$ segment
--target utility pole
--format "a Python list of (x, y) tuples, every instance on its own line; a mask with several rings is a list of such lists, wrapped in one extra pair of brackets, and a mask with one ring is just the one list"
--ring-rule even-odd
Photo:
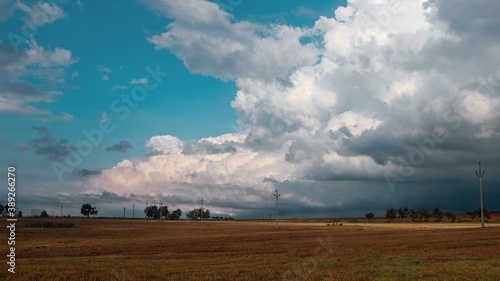
[(202, 221), (203, 217), (203, 205), (204, 201), (203, 196), (201, 200), (200, 199), (201, 204), (200, 215), (200, 221)]
[(484, 228), (484, 220), (483, 203), (482, 185), (482, 178), (485, 173), (485, 172), (481, 170), (481, 164), (479, 161), (479, 171), (476, 171), (476, 174), (478, 178), (479, 176), (480, 192), (480, 202), (481, 220), (481, 227)]
[(135, 204), (133, 204), (133, 218), (134, 218)]
[(124, 219), (126, 216), (125, 211), (126, 213), (126, 207), (124, 207), (124, 211), (123, 215)]
[(162, 217), (162, 207), (163, 203), (161, 199), (160, 204), (160, 218), (159, 218), (161, 221)]
[(61, 218), (63, 215), (63, 206), (61, 204)]
[(279, 228), (278, 223), (278, 217), (279, 219), (278, 210), (278, 198), (280, 195), (278, 192), (278, 190), (275, 190), (275, 194), (274, 195), (276, 198), (276, 208), (275, 212), (276, 216), (276, 229), (278, 229)]
[(144, 203), (146, 203), (146, 208), (145, 213), (146, 215), (145, 216), (146, 221), (148, 217), (148, 205), (149, 201), (148, 200)]

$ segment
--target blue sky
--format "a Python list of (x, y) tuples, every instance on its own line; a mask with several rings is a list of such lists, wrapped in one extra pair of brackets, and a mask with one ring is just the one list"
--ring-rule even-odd
[[(489, 177), (484, 184), (497, 185), (500, 180), (494, 171), (500, 167), (498, 141), (499, 77), (497, 49), (499, 43), (493, 33), (498, 20), (489, 11), (499, 7), (494, 1), (450, 7), (443, 0), (431, 3), (358, 1), (215, 1), (191, 0), (182, 2), (164, 1), (5, 1), (0, 4), (0, 78), (0, 146), (3, 166), (17, 165), (21, 187), (18, 197), (20, 210), (40, 209), (55, 210), (62, 204), (74, 216), (83, 202), (97, 205), (103, 215), (120, 215), (123, 206), (163, 200), (172, 207), (187, 210), (197, 206), (199, 197), (205, 197), (213, 213), (247, 217), (267, 216), (272, 206), (272, 191), (278, 187), (282, 194), (284, 213), (292, 217), (305, 212), (310, 216), (361, 215), (369, 211), (383, 212), (384, 208), (406, 205), (416, 208), (441, 206), (454, 211), (466, 211), (477, 204), (466, 199), (476, 195), (477, 179), (473, 173), (478, 161), (483, 161)], [(460, 17), (484, 19), (463, 27)], [(489, 198), (499, 195), (498, 190), (485, 189)], [(500, 209), (492, 199), (489, 209)]]

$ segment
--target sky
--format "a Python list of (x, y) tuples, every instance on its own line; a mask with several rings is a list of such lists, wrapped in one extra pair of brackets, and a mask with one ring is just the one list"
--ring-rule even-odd
[[(489, 210), (500, 210), (500, 15), (500, 2), (493, 0), (475, 1), (413, 0), (284, 1), (242, 0), (37, 1), (1, 0), (0, 5), (0, 163), (0, 181), (5, 182), (9, 165), (17, 167), (17, 207), (26, 214), (38, 209), (65, 215), (77, 216), (82, 203), (95, 205), (101, 216), (128, 216), (140, 216), (146, 204), (167, 205), (172, 210), (179, 208), (185, 213), (202, 204), (214, 214), (239, 218), (268, 218), (275, 213), (275, 189), (279, 191), (280, 216), (285, 218), (314, 217), (360, 217), (369, 212), (382, 216), (390, 207), (435, 208), (459, 213), (479, 208), (478, 161), (482, 164), (484, 205)], [(1, 203), (7, 201), (7, 189), (0, 190)]]

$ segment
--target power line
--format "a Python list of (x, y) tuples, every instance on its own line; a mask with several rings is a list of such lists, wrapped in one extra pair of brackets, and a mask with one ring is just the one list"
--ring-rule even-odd
[(478, 178), (479, 176), (480, 192), (480, 202), (481, 220), (481, 227), (484, 228), (484, 220), (483, 203), (482, 185), (482, 178), (485, 173), (485, 172), (481, 170), (481, 164), (479, 161), (479, 171), (476, 171), (476, 174)]

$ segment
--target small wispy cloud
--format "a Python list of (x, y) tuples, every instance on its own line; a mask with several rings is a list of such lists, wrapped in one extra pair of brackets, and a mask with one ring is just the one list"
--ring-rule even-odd
[(110, 79), (110, 77), (106, 74), (102, 76), (101, 79), (101, 80), (106, 81)]
[(131, 144), (128, 141), (122, 140), (120, 143), (113, 145), (107, 148), (106, 149), (107, 152), (117, 152), (125, 154), (126, 153), (131, 149), (133, 148)]
[(116, 85), (111, 89), (114, 90), (121, 90), (129, 88), (125, 85)]
[(53, 115), (47, 118), (41, 118), (39, 119), (43, 122), (58, 121), (65, 121), (70, 122), (74, 120), (74, 116), (71, 114), (64, 112), (63, 112), (59, 115)]
[(148, 82), (149, 81), (145, 78), (141, 78), (137, 79), (133, 79), (128, 83), (133, 84), (147, 84)]
[(112, 70), (109, 68), (102, 65), (99, 65), (98, 68), (98, 72), (101, 73), (112, 73)]

